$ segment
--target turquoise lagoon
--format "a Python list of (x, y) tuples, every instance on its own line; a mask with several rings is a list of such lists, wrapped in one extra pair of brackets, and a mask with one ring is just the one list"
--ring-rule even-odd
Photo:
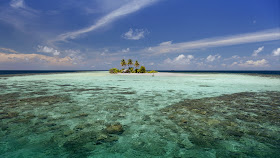
[(180, 158), (189, 157), (213, 158), (218, 157), (241, 157), (245, 158), (268, 157), (280, 157), (280, 78), (276, 76), (263, 76), (240, 74), (197, 73), (193, 74), (189, 73), (182, 74), (174, 73), (159, 73), (154, 76), (148, 75), (114, 75), (104, 72), (92, 72), (49, 74), (17, 76), (0, 76), (0, 157), (7, 158), (42, 158), (61, 157), (70, 158), (75, 157), (79, 158), (88, 157), (97, 158), (102, 157), (127, 157), (131, 158), (158, 157), (176, 157)]

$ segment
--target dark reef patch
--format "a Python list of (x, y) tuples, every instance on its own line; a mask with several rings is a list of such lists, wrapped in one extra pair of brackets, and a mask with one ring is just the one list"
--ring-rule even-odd
[(77, 92), (82, 92), (95, 91), (100, 91), (105, 89), (99, 88), (88, 88), (90, 89), (82, 88), (76, 88), (78, 89), (64, 90), (67, 92), (74, 92), (72, 91)]
[(199, 87), (210, 87), (212, 86), (206, 85), (199, 85)]
[[(268, 91), (270, 92), (245, 92), (199, 99), (187, 99), (176, 104), (166, 107), (160, 111), (167, 116), (171, 120), (176, 124), (185, 130), (189, 135), (189, 140), (198, 147), (219, 149), (223, 147), (223, 141), (238, 141), (240, 148), (239, 150), (229, 152), (225, 150), (224, 152), (219, 151), (219, 155), (227, 155), (240, 154), (240, 151), (251, 151), (248, 153), (243, 152), (246, 156), (261, 157), (273, 157), (280, 154), (280, 96), (280, 92)], [(256, 146), (250, 148), (251, 145), (246, 145), (246, 139), (256, 141)]]
[(14, 92), (12, 93), (0, 94), (0, 103), (8, 103), (6, 102), (14, 100), (20, 97), (22, 95), (18, 92)]
[(118, 92), (118, 94), (136, 94), (136, 92), (134, 91), (122, 91)]
[(61, 85), (57, 85), (63, 87), (68, 87), (73, 85), (67, 84), (63, 84)]
[(28, 98), (19, 99), (18, 102), (20, 102), (22, 104), (28, 104), (38, 106), (52, 105), (58, 103), (62, 103), (69, 102), (70, 98), (66, 96), (62, 95), (55, 95), (51, 96), (43, 96)]

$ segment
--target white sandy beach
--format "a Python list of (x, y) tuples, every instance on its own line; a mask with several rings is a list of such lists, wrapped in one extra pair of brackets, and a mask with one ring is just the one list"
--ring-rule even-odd
[(163, 76), (170, 77), (168, 76), (172, 77), (175, 76), (173, 77), (188, 76), (207, 76), (209, 75), (201, 74), (194, 74), (178, 73), (173, 73), (163, 72), (160, 72), (156, 73), (119, 73), (116, 75), (125, 75), (132, 76), (130, 75), (139, 76), (154, 76), (152, 75), (157, 76)]

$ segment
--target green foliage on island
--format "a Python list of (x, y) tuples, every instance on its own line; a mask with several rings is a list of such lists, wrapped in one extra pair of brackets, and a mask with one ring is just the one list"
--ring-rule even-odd
[(123, 58), (121, 61), (121, 66), (125, 66), (124, 67), (127, 65), (125, 60)]
[[(132, 60), (133, 59), (128, 59), (127, 63), (125, 60), (126, 59), (122, 59), (120, 63), (120, 65), (124, 68), (120, 70), (116, 68), (112, 68), (108, 71), (112, 74), (121, 73), (156, 73), (158, 72), (154, 70), (150, 71), (146, 71), (146, 68), (143, 66), (141, 66), (138, 70), (138, 68), (140, 65), (138, 61), (136, 60), (134, 64)], [(126, 69), (126, 66), (128, 66), (128, 69)]]
[(150, 71), (146, 72), (148, 73), (158, 73), (158, 71), (152, 70)]
[(133, 63), (132, 59), (128, 59), (128, 60), (127, 64), (129, 68), (130, 65), (133, 65)]
[(133, 67), (129, 67), (129, 71), (130, 73), (134, 73), (134, 68)]
[(121, 72), (121, 70), (119, 70), (116, 68), (111, 68), (109, 71), (110, 73), (115, 74)]
[(135, 68), (137, 69), (140, 65), (137, 60), (136, 60), (134, 64)]
[(139, 70), (139, 73), (146, 73), (146, 68), (143, 66), (141, 66)]

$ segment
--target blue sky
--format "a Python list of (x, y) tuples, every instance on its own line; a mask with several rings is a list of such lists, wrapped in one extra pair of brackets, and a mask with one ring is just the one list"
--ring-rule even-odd
[(10, 70), (29, 69), (49, 70), (53, 69), (104, 70), (114, 67), (121, 68), (120, 63), (121, 58), (137, 60), (148, 69), (167, 70), (280, 70), (280, 0), (236, 0), (232, 1), (216, 0), (108, 0), (85, 0), (81, 1), (73, 0), (0, 0), (0, 69)]

